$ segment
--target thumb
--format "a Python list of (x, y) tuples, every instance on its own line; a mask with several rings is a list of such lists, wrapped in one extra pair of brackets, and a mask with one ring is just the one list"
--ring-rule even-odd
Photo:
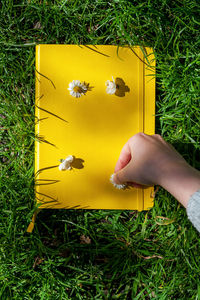
[(141, 188), (142, 186), (138, 180), (138, 172), (137, 167), (133, 165), (132, 159), (126, 166), (114, 174), (114, 178), (113, 178), (115, 183), (118, 184), (127, 184), (134, 187)]

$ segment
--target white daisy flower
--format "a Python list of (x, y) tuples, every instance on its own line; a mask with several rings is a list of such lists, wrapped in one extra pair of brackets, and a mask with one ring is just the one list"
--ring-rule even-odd
[(59, 166), (59, 170), (62, 171), (66, 170), (70, 170), (72, 169), (71, 164), (73, 162), (74, 158), (72, 155), (70, 155), (64, 160), (62, 160), (61, 164)]
[(73, 80), (73, 81), (69, 83), (69, 87), (68, 90), (70, 91), (70, 95), (74, 97), (78, 98), (85, 94), (86, 93), (88, 88), (86, 84), (85, 83), (85, 82), (82, 83), (78, 80)]
[(115, 94), (116, 90), (116, 86), (114, 78), (112, 77), (113, 80), (112, 81), (108, 80), (107, 80), (105, 84), (107, 88), (106, 89), (106, 93), (108, 94), (112, 94), (110, 95)]
[(113, 184), (115, 188), (120, 189), (124, 189), (128, 186), (125, 184), (117, 184), (114, 180), (114, 175), (116, 174), (112, 174), (110, 178), (111, 183)]

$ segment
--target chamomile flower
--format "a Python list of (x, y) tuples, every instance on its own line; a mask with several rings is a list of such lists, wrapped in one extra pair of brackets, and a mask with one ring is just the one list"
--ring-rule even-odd
[(72, 169), (71, 164), (73, 162), (74, 158), (72, 155), (69, 155), (65, 160), (61, 160), (61, 164), (59, 166), (59, 170), (61, 171), (70, 170)]
[(88, 85), (84, 83), (86, 82), (81, 83), (79, 80), (73, 80), (73, 81), (69, 83), (69, 87), (68, 90), (70, 91), (70, 95), (74, 97), (78, 98), (85, 94), (86, 93), (88, 88), (87, 86)]
[(106, 93), (111, 95), (114, 94), (115, 94), (116, 90), (116, 84), (114, 78), (112, 77), (113, 80), (112, 81), (108, 80), (107, 80), (105, 84), (107, 88), (106, 89)]
[(114, 175), (116, 174), (112, 174), (110, 178), (111, 183), (113, 184), (115, 188), (120, 189), (124, 189), (128, 186), (125, 184), (117, 184), (114, 180)]

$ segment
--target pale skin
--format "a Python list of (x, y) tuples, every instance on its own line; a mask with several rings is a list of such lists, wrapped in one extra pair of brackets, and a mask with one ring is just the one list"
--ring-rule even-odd
[(189, 198), (198, 190), (200, 189), (200, 172), (189, 165), (179, 153), (159, 135), (147, 135), (143, 133), (138, 133), (129, 139), (123, 148), (120, 155), (115, 168), (115, 172), (114, 181), (118, 184), (128, 183), (129, 185), (141, 188), (155, 185), (159, 185), (169, 192), (171, 194), (185, 207), (187, 206)]

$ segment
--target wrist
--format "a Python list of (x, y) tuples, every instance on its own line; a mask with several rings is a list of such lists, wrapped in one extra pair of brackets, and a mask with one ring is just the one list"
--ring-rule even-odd
[(195, 169), (186, 163), (181, 161), (182, 162), (171, 164), (173, 165), (168, 165), (167, 167), (163, 172), (162, 176), (160, 176), (159, 185), (160, 185), (176, 198), (184, 207), (186, 207), (190, 197), (199, 189), (200, 189), (200, 172)]

